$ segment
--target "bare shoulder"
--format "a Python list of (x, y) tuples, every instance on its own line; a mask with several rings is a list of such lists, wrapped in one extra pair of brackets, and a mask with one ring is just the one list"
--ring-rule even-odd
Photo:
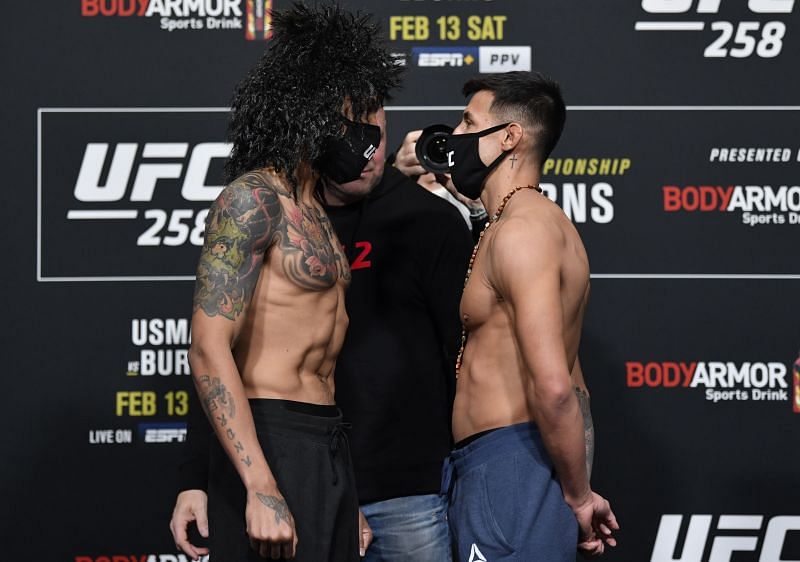
[(251, 172), (241, 176), (226, 186), (211, 206), (206, 222), (205, 238), (197, 269), (194, 304), (195, 310), (202, 309), (209, 316), (221, 315), (233, 320), (242, 313), (252, 293), (260, 268), (262, 257), (275, 238), (282, 220), (282, 208), (278, 195), (281, 187), (263, 172)]
[(517, 268), (523, 263), (530, 265), (555, 264), (554, 259), (559, 256), (567, 240), (565, 231), (559, 216), (553, 209), (554, 205), (548, 200), (521, 205), (509, 213), (503, 215), (495, 226), (495, 231), (491, 241), (491, 252), (493, 265), (514, 264)]

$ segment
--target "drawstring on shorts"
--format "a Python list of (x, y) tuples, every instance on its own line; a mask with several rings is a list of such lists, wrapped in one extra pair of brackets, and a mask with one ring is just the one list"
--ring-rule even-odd
[(335, 458), (342, 447), (342, 442), (346, 447), (348, 443), (347, 432), (352, 428), (352, 424), (344, 422), (340, 422), (331, 428), (330, 433), (329, 457), (333, 474), (333, 485), (338, 485), (338, 474), (335, 463)]

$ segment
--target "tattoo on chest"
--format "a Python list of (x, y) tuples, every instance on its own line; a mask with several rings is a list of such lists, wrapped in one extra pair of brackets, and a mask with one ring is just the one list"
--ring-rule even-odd
[(332, 229), (330, 221), (320, 208), (305, 206), (301, 207), (290, 201), (285, 201), (285, 223), (279, 234), (284, 270), (292, 281), (302, 287), (313, 290), (330, 288), (340, 277), (349, 281), (350, 272), (344, 253)]
[(281, 264), (286, 275), (292, 282), (305, 289), (318, 290), (329, 288), (340, 278), (349, 279), (349, 267), (328, 219), (320, 207), (297, 204), (288, 189), (258, 171), (242, 176), (225, 189), (210, 210), (206, 224), (206, 235), (198, 266), (193, 309), (201, 309), (210, 316), (221, 315), (234, 321), (244, 310), (251, 298), (267, 252), (279, 251), (281, 255)]

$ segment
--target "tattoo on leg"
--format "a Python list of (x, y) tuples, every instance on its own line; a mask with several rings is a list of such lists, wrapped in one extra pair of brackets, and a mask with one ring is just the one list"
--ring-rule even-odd
[(587, 471), (591, 478), (594, 450), (594, 434), (593, 421), (591, 415), (588, 392), (578, 387), (574, 387), (577, 396), (584, 423), (584, 429), (586, 453)]
[(291, 525), (289, 509), (285, 501), (274, 496), (268, 496), (258, 492), (256, 494), (259, 500), (266, 506), (275, 511), (275, 520), (277, 525), (282, 521), (286, 522), (288, 526)]

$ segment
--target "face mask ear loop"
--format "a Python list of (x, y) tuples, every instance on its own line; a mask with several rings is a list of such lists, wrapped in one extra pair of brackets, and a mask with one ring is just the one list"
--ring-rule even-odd
[(491, 170), (501, 163), (501, 161), (505, 158), (511, 153), (513, 149), (510, 150), (500, 152), (502, 153), (488, 166), (489, 171), (490, 170)]
[[(502, 151), (500, 155), (487, 167), (489, 171), (493, 170), (514, 148)], [(498, 125), (486, 131), (484, 136), (500, 130), (503, 128), (508, 126), (511, 122), (506, 123), (501, 125)]]

